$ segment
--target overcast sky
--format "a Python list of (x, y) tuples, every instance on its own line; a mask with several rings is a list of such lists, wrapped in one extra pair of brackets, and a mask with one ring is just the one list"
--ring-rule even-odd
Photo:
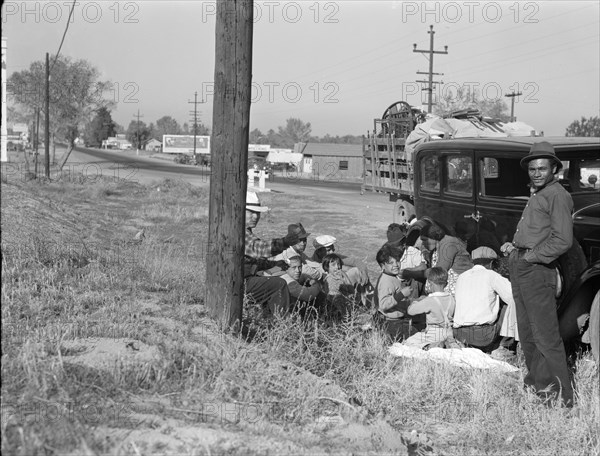
[[(456, 2), (346, 1), (255, 2), (253, 58), (253, 100), (250, 126), (265, 131), (284, 125), (287, 118), (295, 117), (311, 123), (313, 135), (363, 135), (390, 104), (403, 99), (412, 105), (426, 104), (425, 94), (415, 80), (428, 78), (415, 73), (429, 71), (428, 58), (412, 51), (414, 42), (419, 50), (429, 50), (429, 26), (434, 25), (434, 50), (441, 51), (448, 45), (448, 55), (434, 55), (434, 72), (444, 74), (434, 78), (445, 83), (438, 88), (441, 93), (467, 84), (492, 99), (518, 90), (524, 94), (515, 100), (515, 116), (549, 135), (563, 135), (568, 124), (582, 116), (599, 116), (600, 106), (600, 1), (502, 2), (472, 1)], [(112, 118), (126, 127), (139, 110), (145, 123), (154, 122), (164, 115), (172, 115), (179, 123), (190, 122), (194, 92), (198, 92), (202, 121), (210, 127), (212, 120), (212, 86), (214, 67), (216, 3), (196, 1), (77, 1), (61, 53), (76, 59), (86, 59), (102, 71), (102, 78), (114, 82), (113, 97), (118, 104)], [(8, 41), (7, 74), (28, 68), (31, 63), (57, 51), (65, 29), (71, 2), (62, 0), (55, 2), (4, 2), (2, 9), (3, 35)]]

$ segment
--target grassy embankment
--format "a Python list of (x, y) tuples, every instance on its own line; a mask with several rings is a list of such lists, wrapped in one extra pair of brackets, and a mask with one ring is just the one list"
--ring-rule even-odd
[[(361, 331), (353, 316), (334, 326), (321, 321), (301, 322), (293, 316), (277, 322), (270, 330), (260, 329), (252, 342), (221, 334), (209, 320), (203, 302), (205, 271), (203, 246), (207, 240), (208, 190), (167, 181), (147, 186), (101, 179), (91, 182), (76, 178), (59, 183), (5, 181), (2, 185), (2, 448), (3, 454), (198, 454), (381, 453), (407, 454), (408, 433), (413, 429), (427, 436), (427, 443), (411, 445), (409, 454), (506, 455), (590, 455), (599, 453), (600, 404), (597, 369), (588, 354), (578, 360), (575, 373), (577, 404), (572, 411), (545, 408), (511, 376), (391, 357), (378, 331)], [(284, 232), (287, 222), (301, 217), (307, 227), (323, 218), (323, 213), (310, 214), (315, 201), (274, 194), (263, 197), (275, 209), (280, 222), (266, 216), (257, 231), (266, 237)], [(93, 351), (93, 345), (115, 340), (130, 351), (119, 358), (104, 358)], [(343, 214), (343, 208), (330, 208), (330, 217), (360, 227), (359, 214)], [(356, 240), (354, 256), (381, 243), (365, 238)], [(146, 236), (138, 244), (133, 235), (143, 228)], [(373, 281), (376, 266), (369, 262)], [(253, 317), (251, 304), (246, 317)]]

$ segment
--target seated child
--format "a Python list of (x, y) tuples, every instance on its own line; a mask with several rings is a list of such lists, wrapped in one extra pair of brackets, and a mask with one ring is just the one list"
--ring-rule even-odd
[(292, 256), (289, 260), (289, 267), (286, 272), (281, 277), (286, 281), (290, 297), (290, 303), (293, 308), (301, 310), (307, 307), (313, 306), (318, 308), (321, 304), (324, 298), (319, 282), (302, 276), (303, 266), (302, 260), (300, 256)]
[(333, 313), (338, 316), (344, 316), (347, 305), (353, 301), (355, 292), (355, 288), (347, 274), (342, 270), (343, 262), (339, 256), (333, 253), (324, 255), (322, 263), (322, 269), (326, 272), (325, 283), (325, 291), (327, 295), (327, 303), (331, 305)]
[(416, 332), (412, 324), (411, 319), (407, 317), (407, 309), (409, 302), (406, 298), (412, 294), (412, 288), (403, 286), (403, 282), (398, 276), (400, 271), (396, 249), (388, 245), (385, 245), (377, 252), (376, 259), (382, 270), (375, 289), (375, 305), (377, 309), (376, 318), (382, 325), (387, 334), (395, 341), (402, 340)]
[(429, 295), (423, 298), (414, 301), (408, 306), (408, 315), (426, 314), (426, 319), (427, 325), (425, 330), (414, 335), (405, 340), (404, 344), (421, 348), (424, 348), (429, 345), (444, 344), (449, 347), (454, 347), (454, 342), (452, 324), (452, 318), (454, 314), (455, 306), (455, 300), (449, 293), (444, 291), (448, 281), (448, 274), (446, 270), (440, 267), (434, 267), (426, 271), (426, 275), (431, 291)]

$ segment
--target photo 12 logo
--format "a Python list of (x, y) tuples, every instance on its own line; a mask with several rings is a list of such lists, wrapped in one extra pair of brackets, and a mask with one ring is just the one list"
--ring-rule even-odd
[(65, 22), (69, 17), (70, 23), (78, 22), (97, 23), (104, 19), (116, 23), (139, 23), (139, 15), (140, 7), (138, 2), (123, 2), (115, 1), (111, 3), (107, 2), (78, 2), (5, 2), (3, 5), (2, 24), (10, 20), (19, 20), (23, 23), (40, 23), (44, 22), (53, 23)]
[(516, 23), (539, 23), (537, 16), (540, 8), (538, 2), (481, 2), (477, 1), (457, 2), (402, 2), (392, 2), (392, 9), (401, 9), (403, 23), (413, 20), (417, 20), (423, 23), (452, 23), (465, 22), (472, 23), (481, 21), (495, 24), (503, 19), (511, 19)]
[[(315, 82), (308, 84), (303, 84), (291, 82), (252, 82), (251, 93), (251, 103), (257, 103), (261, 101), (269, 103), (283, 102), (296, 104), (302, 101), (310, 101), (316, 104), (321, 103), (339, 103), (337, 96), (340, 89), (338, 84), (334, 82), (324, 82), (326, 83)], [(212, 82), (202, 82), (202, 100), (206, 101), (208, 97), (213, 97), (215, 93), (215, 84)], [(231, 88), (226, 88), (226, 95), (231, 95), (235, 94), (235, 89)]]
[[(534, 82), (527, 82), (522, 84), (515, 82), (509, 85), (505, 89), (497, 82), (488, 82), (484, 83), (476, 82), (464, 82), (460, 83), (452, 82), (441, 84), (436, 84), (433, 89), (432, 98), (434, 103), (443, 100), (448, 103), (461, 101), (474, 103), (478, 101), (497, 101), (503, 99), (509, 92), (521, 94), (520, 101), (524, 103), (538, 103), (540, 99), (536, 98), (539, 91), (539, 85)], [(429, 93), (421, 83), (412, 81), (410, 82), (403, 82), (401, 92), (403, 101), (414, 95), (421, 94), (421, 104), (427, 104)], [(514, 102), (518, 103), (520, 99), (516, 98)]]
[[(287, 2), (273, 1), (255, 2), (252, 4), (252, 9), (248, 8), (246, 3), (242, 3), (243, 13), (246, 18), (249, 18), (251, 13), (254, 24), (260, 21), (265, 21), (269, 23), (281, 22), (290, 23), (297, 23), (310, 21), (316, 23), (331, 24), (335, 24), (339, 23), (339, 19), (340, 5), (336, 2), (297, 2), (291, 1)], [(217, 12), (217, 2), (202, 2), (202, 23), (205, 23), (216, 18)], [(237, 5), (233, 2), (222, 2), (220, 7), (225, 8), (225, 14), (235, 14)]]
[[(139, 103), (138, 95), (140, 88), (136, 82), (130, 81), (124, 82), (100, 81), (84, 86), (78, 83), (80, 80), (66, 82), (56, 75), (50, 82), (50, 89), (49, 100), (51, 104), (56, 103), (66, 99), (84, 99), (91, 103), (111, 102), (115, 104), (122, 103), (132, 104)], [(21, 103), (39, 106), (43, 103), (45, 94), (45, 82), (41, 81), (37, 82), (27, 81), (21, 84), (10, 80), (7, 84), (7, 95)]]

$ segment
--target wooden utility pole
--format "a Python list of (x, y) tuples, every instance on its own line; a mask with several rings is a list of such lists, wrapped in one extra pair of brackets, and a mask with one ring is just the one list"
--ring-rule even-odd
[(241, 321), (244, 290), (243, 262), (245, 227), (245, 206), (247, 183), (247, 165), (251, 92), (253, 22), (253, 0), (231, 0), (217, 2), (215, 67), (214, 78), (215, 88), (213, 110), (210, 192), (208, 243), (206, 251), (206, 302), (210, 313), (224, 328), (237, 332)]
[(46, 53), (45, 72), (45, 85), (46, 89), (45, 98), (45, 107), (46, 111), (45, 116), (45, 175), (48, 179), (50, 176), (50, 125), (49, 127), (50, 121), (49, 107), (50, 105), (50, 74), (49, 57), (49, 53)]
[(514, 116), (514, 109), (515, 97), (522, 95), (522, 93), (521, 92), (515, 93), (514, 91), (510, 94), (505, 94), (505, 97), (507, 97), (511, 98), (511, 110), (510, 121), (513, 122), (516, 120)]
[(420, 80), (415, 81), (417, 82), (424, 83), (428, 83), (428, 88), (422, 90), (426, 90), (429, 92), (428, 97), (428, 113), (432, 113), (432, 107), (433, 103), (432, 99), (433, 95), (433, 85), (441, 83), (437, 81), (433, 81), (433, 75), (443, 75), (443, 73), (433, 73), (433, 60), (434, 54), (448, 54), (447, 50), (449, 46), (444, 46), (445, 50), (443, 51), (433, 51), (434, 41), (434, 36), (433, 25), (430, 25), (430, 29), (428, 32), (430, 35), (430, 50), (418, 50), (416, 42), (413, 45), (413, 52), (417, 52), (429, 55), (429, 72), (422, 72), (418, 71), (417, 74), (428, 74), (429, 76), (428, 81)]
[(197, 92), (195, 92), (194, 101), (188, 101), (189, 104), (194, 104), (194, 111), (190, 113), (193, 117), (193, 126), (194, 144), (194, 148), (193, 152), (194, 156), (194, 159), (196, 159), (197, 147), (197, 130), (198, 118), (197, 103), (198, 105), (197, 96)]
[(139, 128), (140, 126), (140, 118), (144, 116), (142, 114), (141, 116), (138, 108), (137, 115), (133, 114), (135, 115), (133, 116), (137, 118), (136, 135), (137, 142), (136, 147), (137, 148), (136, 152), (139, 156), (139, 151), (141, 147), (140, 136)]

